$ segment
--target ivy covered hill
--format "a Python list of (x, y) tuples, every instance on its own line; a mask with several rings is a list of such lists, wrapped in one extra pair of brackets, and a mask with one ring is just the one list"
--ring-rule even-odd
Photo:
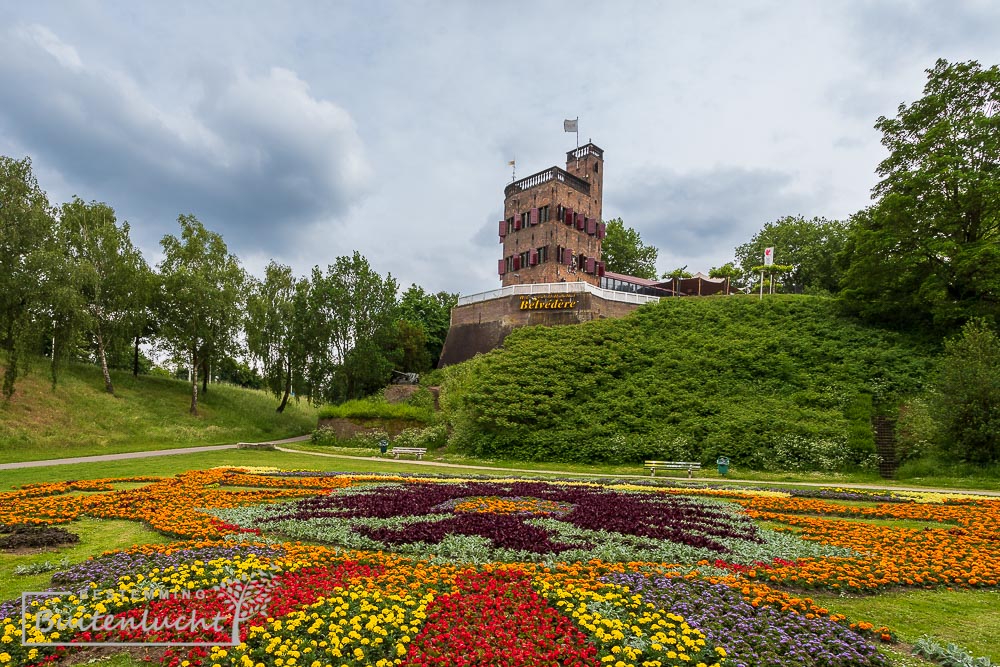
[(759, 469), (834, 469), (874, 465), (874, 442), (869, 421), (876, 410), (890, 413), (901, 398), (916, 393), (922, 386), (936, 348), (929, 343), (842, 317), (832, 299), (803, 296), (740, 297), (666, 299), (638, 310), (629, 317), (564, 327), (533, 327), (516, 330), (501, 349), (444, 370), (442, 403), (453, 429), (449, 444), (453, 449), (488, 458), (585, 462), (629, 462), (647, 459), (713, 461), (725, 455), (740, 466)]

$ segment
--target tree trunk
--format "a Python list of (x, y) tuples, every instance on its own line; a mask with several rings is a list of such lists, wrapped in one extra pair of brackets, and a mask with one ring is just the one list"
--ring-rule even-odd
[(12, 321), (8, 324), (8, 330), (7, 337), (4, 343), (7, 358), (7, 362), (4, 375), (3, 392), (5, 401), (9, 402), (14, 392), (14, 388), (17, 376), (18, 364), (18, 354), (17, 343), (15, 339), (14, 325)]
[(198, 361), (196, 348), (193, 348), (191, 354), (191, 364), (190, 368), (191, 382), (191, 390), (192, 388), (191, 398), (190, 413), (195, 416), (197, 416), (198, 381)]
[(102, 373), (104, 380), (106, 393), (114, 395), (114, 390), (107, 364), (105, 346), (99, 320), (96, 326), (96, 334)]
[(275, 411), (278, 413), (282, 413), (286, 406), (290, 395), (292, 380), (292, 376), (291, 361), (289, 360), (287, 367), (286, 379), (285, 383), (284, 394), (280, 404)]
[(208, 385), (208, 379), (209, 375), (208, 370), (208, 362), (207, 357), (202, 361), (202, 393), (207, 395)]
[(139, 335), (135, 335), (134, 343), (133, 374), (134, 378), (137, 378), (139, 374), (139, 349), (140, 339)]

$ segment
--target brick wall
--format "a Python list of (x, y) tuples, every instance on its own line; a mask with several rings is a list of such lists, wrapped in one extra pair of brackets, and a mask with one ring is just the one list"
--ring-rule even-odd
[(438, 366), (442, 367), (470, 359), (477, 354), (488, 352), (501, 346), (504, 339), (517, 327), (537, 325), (553, 326), (576, 324), (597, 319), (623, 317), (636, 309), (638, 305), (606, 300), (586, 292), (567, 295), (577, 302), (570, 309), (523, 309), (520, 295), (505, 297), (454, 308), (451, 315), (451, 325)]
[(603, 171), (603, 153), (595, 147), (595, 152), (586, 151), (584, 156), (578, 159), (572, 150), (568, 155), (566, 169), (562, 180), (554, 178), (529, 187), (508, 187), (509, 193), (504, 202), (504, 220), (508, 221), (533, 210), (548, 206), (549, 220), (534, 225), (525, 224), (519, 229), (508, 228), (504, 236), (497, 239), (502, 245), (500, 260), (545, 248), (546, 258), (535, 265), (524, 264), (499, 276), (502, 285), (550, 283), (565, 281), (584, 281), (594, 285), (600, 283), (596, 271), (588, 272), (585, 266), (570, 267), (558, 257), (558, 249), (565, 248), (577, 257), (581, 255), (599, 262), (601, 257), (601, 241), (597, 234), (578, 229), (576, 224), (568, 225), (557, 215), (560, 206), (585, 216), (588, 220), (600, 222), (602, 214)]

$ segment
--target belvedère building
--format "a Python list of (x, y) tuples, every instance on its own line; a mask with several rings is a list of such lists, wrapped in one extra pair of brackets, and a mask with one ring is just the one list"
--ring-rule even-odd
[(659, 300), (660, 296), (729, 292), (727, 283), (699, 277), (678, 282), (659, 282), (607, 272), (600, 253), (606, 227), (602, 221), (603, 150), (590, 143), (568, 152), (565, 169), (555, 166), (509, 184), (505, 189), (504, 220), (498, 222), (498, 236), (503, 249), (498, 265), (501, 289), (461, 297), (451, 316), (451, 326), (441, 356), (440, 366), (457, 363), (500, 346), (509, 333), (518, 326), (571, 324), (607, 317), (622, 317), (642, 304)]

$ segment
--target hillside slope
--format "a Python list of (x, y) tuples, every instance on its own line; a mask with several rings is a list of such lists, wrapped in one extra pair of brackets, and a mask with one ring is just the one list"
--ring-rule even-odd
[(803, 296), (774, 296), (758, 302), (757, 297), (669, 299), (642, 308), (627, 318), (563, 327), (532, 327), (519, 330), (506, 339), (503, 349), (447, 369), (442, 399), (454, 429), (450, 443), (455, 449), (486, 457), (533, 460), (582, 461), (700, 460), (709, 464), (722, 454), (743, 466), (760, 469), (831, 469), (872, 462), (873, 445), (869, 424), (873, 403), (912, 393), (921, 387), (935, 349), (899, 334), (863, 326), (839, 316), (833, 300)]
[(147, 376), (135, 379), (127, 372), (112, 372), (117, 396), (105, 394), (99, 368), (93, 366), (72, 363), (61, 371), (58, 385), (52, 389), (45, 361), (37, 360), (31, 373), (17, 381), (16, 392), (9, 404), (0, 403), (0, 463), (132, 451), (274, 439), (306, 434), (316, 427), (316, 411), (304, 402), (290, 402), (283, 415), (274, 413), (278, 401), (265, 393), (227, 385), (209, 385), (209, 392), (199, 397), (199, 417), (189, 416), (190, 385), (183, 381)]

